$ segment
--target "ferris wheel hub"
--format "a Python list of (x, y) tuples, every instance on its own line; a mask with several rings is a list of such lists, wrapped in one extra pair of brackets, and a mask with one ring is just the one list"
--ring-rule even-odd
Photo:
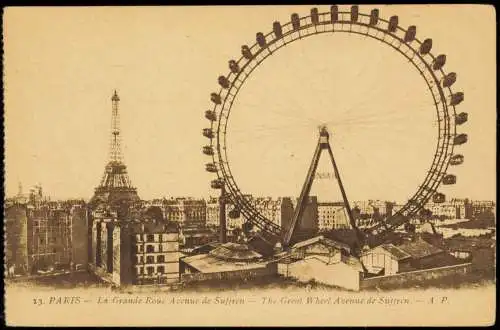
[(329, 145), (329, 133), (326, 125), (322, 125), (319, 127), (320, 143), (321, 147), (325, 147)]

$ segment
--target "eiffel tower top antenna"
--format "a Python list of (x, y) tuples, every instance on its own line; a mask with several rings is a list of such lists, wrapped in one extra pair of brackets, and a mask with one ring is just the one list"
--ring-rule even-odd
[(121, 149), (120, 123), (119, 110), (119, 103), (120, 99), (115, 89), (112, 99), (111, 97), (112, 103), (112, 123), (111, 132), (110, 149), (110, 153), (109, 157), (110, 162), (116, 162), (121, 163), (123, 159)]

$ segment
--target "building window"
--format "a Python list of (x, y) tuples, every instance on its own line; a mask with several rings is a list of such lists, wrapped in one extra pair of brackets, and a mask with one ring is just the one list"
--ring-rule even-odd
[(154, 256), (147, 256), (146, 261), (146, 263), (154, 263)]
[(154, 240), (154, 235), (150, 234), (151, 235), (147, 235), (147, 241), (149, 242), (153, 242)]
[(165, 261), (165, 256), (163, 255), (159, 255), (157, 258), (157, 262), (160, 263), (166, 262)]
[(146, 248), (146, 252), (149, 253), (153, 253), (154, 251), (154, 246), (152, 245), (147, 245)]
[(142, 271), (141, 267), (137, 267), (137, 275), (141, 275), (141, 271)]
[(162, 244), (159, 244), (158, 249), (159, 247), (159, 252), (162, 252), (162, 246), (163, 248)]
[(158, 266), (157, 269), (157, 273), (164, 274), (165, 270), (164, 266)]
[(150, 266), (151, 267), (147, 267), (147, 271), (148, 275), (152, 275), (154, 271), (154, 267)]

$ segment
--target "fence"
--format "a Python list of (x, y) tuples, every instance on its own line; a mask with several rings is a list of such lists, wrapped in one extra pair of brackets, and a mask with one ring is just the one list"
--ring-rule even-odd
[(191, 282), (200, 281), (208, 281), (215, 280), (222, 281), (227, 280), (242, 279), (247, 280), (262, 276), (273, 275), (277, 275), (277, 265), (276, 263), (270, 264), (265, 267), (259, 268), (240, 270), (220, 272), (208, 273), (197, 273), (181, 274), (181, 282), (187, 283)]
[(450, 276), (470, 273), (472, 269), (472, 263), (465, 263), (463, 264), (421, 270), (385, 276), (380, 276), (362, 279), (360, 282), (360, 288), (363, 289), (378, 287), (387, 287), (421, 283), (426, 280), (439, 279)]

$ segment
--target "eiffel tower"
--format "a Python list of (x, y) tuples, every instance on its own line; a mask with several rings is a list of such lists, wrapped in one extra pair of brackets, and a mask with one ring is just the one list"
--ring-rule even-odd
[(119, 122), (119, 98), (115, 90), (112, 99), (112, 122), (110, 143), (109, 156), (109, 160), (105, 168), (104, 174), (99, 185), (95, 190), (94, 195), (90, 201), (90, 206), (95, 206), (99, 204), (106, 204), (112, 206), (118, 205), (124, 203), (134, 202), (140, 200), (136, 188), (133, 187), (127, 173), (126, 165), (124, 164), (121, 149), (121, 140)]

